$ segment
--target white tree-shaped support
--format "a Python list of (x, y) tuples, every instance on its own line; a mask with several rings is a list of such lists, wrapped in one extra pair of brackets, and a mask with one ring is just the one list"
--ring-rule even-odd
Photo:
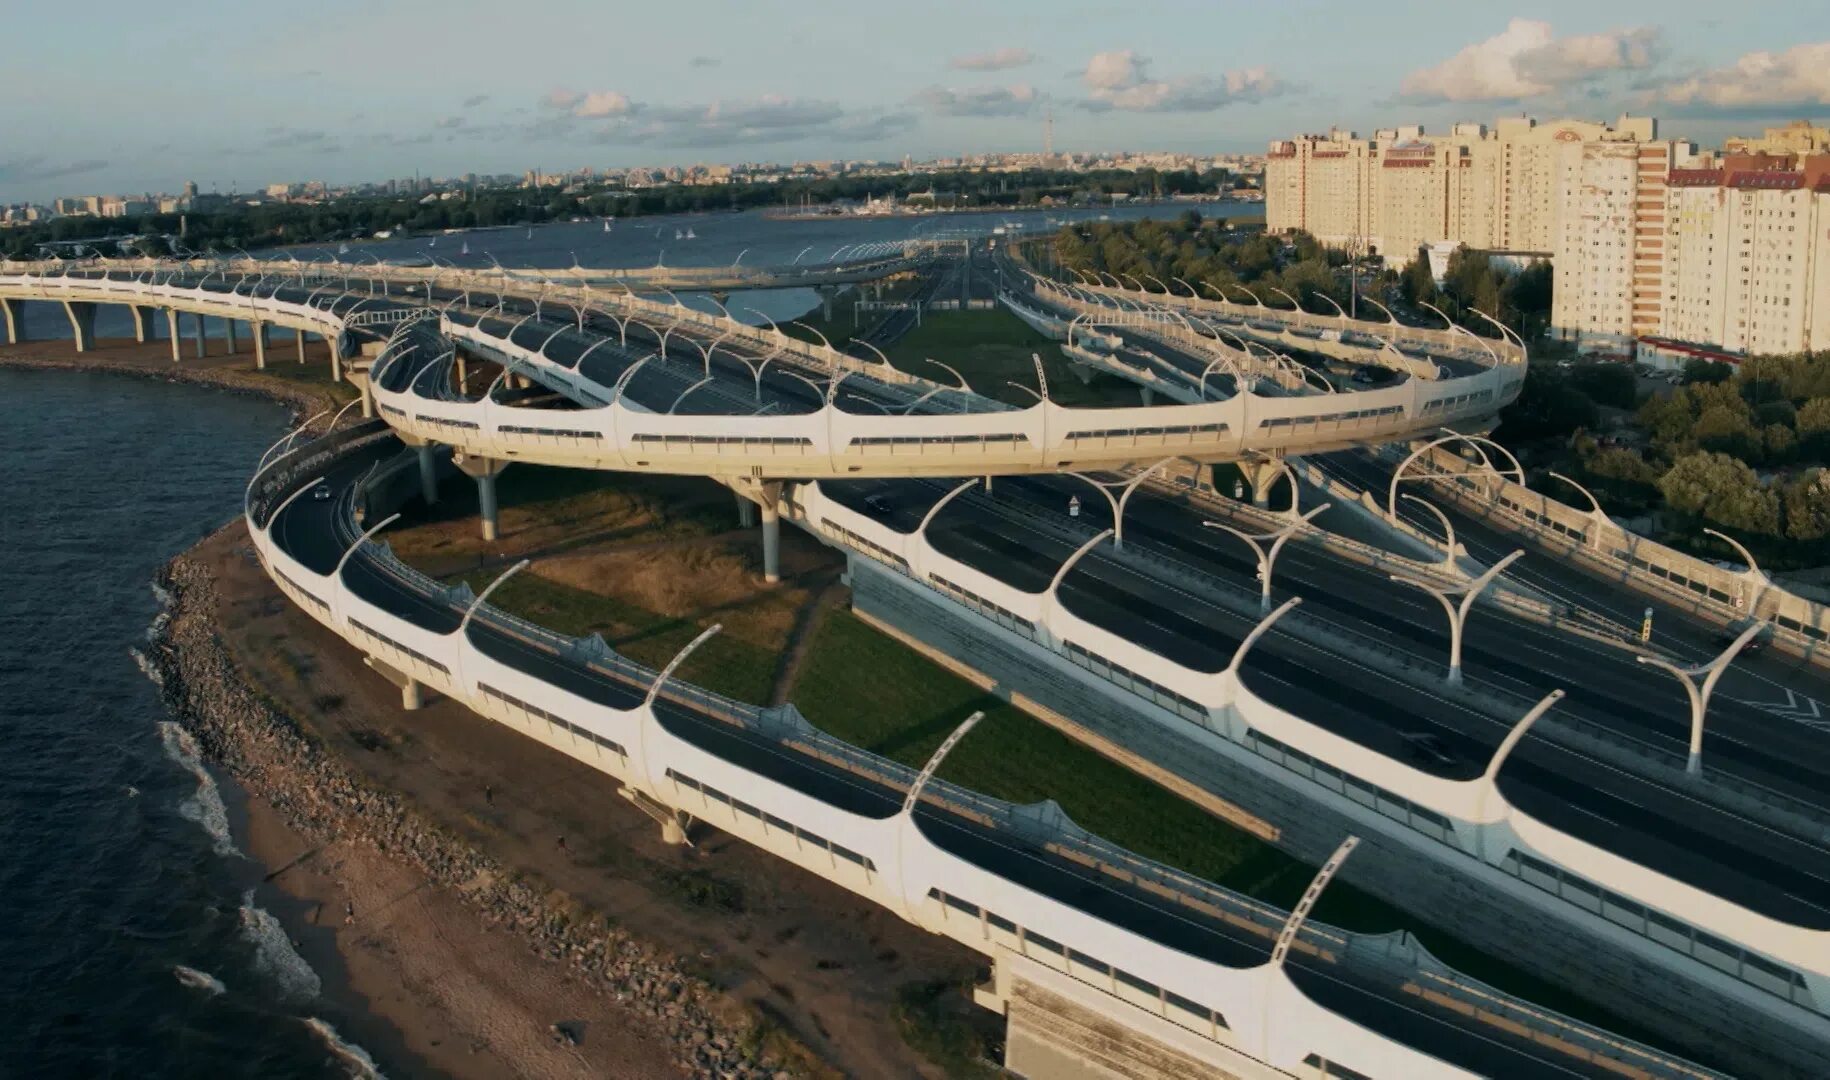
[[(1160, 460), (1127, 480), (1121, 481), (1101, 481), (1087, 474), (1069, 470), (1063, 474), (1081, 480), (1095, 488), (1107, 501), (1112, 514), (1114, 545), (1115, 550), (1123, 551), (1123, 513), (1130, 498), (1150, 476), (1175, 459), (1170, 457)], [(1119, 492), (1115, 496), (1114, 489)]]
[(1415, 503), (1435, 516), (1445, 533), (1443, 564), (1447, 567), (1455, 567), (1456, 538), (1453, 524), (1446, 514), (1427, 500), (1407, 492), (1401, 493), (1400, 497)]
[(1691, 776), (1700, 775), (1702, 746), (1706, 711), (1717, 682), (1739, 652), (1766, 627), (1764, 623), (1756, 621), (1745, 628), (1723, 652), (1708, 663), (1691, 667), (1680, 667), (1660, 657), (1639, 656), (1637, 661), (1668, 672), (1679, 679), (1685, 690), (1690, 710), (1690, 734), (1686, 770)]
[(1330, 507), (1331, 503), (1324, 503), (1295, 518), (1278, 530), (1261, 534), (1248, 534), (1228, 524), (1207, 520), (1201, 523), (1206, 527), (1222, 530), (1238, 538), (1250, 547), (1258, 563), (1258, 575), (1261, 585), (1260, 615), (1271, 611), (1272, 576), (1275, 561), (1285, 543), (1313, 518)]
[[(1462, 684), (1462, 642), (1465, 623), (1475, 598), (1513, 562), (1524, 555), (1522, 548), (1510, 553), (1466, 585), (1450, 589), (1443, 589), (1417, 579), (1401, 575), (1391, 575), (1392, 580), (1414, 586), (1430, 594), (1442, 604), (1450, 623), (1451, 647), (1447, 681), (1454, 685)], [(1462, 597), (1458, 605), (1451, 598), (1456, 596)]]

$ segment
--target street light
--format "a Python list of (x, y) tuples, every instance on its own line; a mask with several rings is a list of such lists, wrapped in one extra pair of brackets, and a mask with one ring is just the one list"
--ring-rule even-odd
[[(1122, 516), (1129, 499), (1150, 476), (1175, 459), (1169, 456), (1157, 462), (1128, 480), (1116, 482), (1099, 481), (1084, 473), (1068, 471), (1063, 474), (1081, 480), (1094, 487), (1107, 501), (1112, 513), (1114, 550), (1123, 551), (1123, 529)], [(1115, 497), (1112, 493), (1111, 488), (1118, 488), (1121, 493)]]
[(1248, 534), (1225, 523), (1208, 520), (1203, 521), (1203, 526), (1222, 530), (1245, 542), (1251, 549), (1258, 564), (1258, 576), (1261, 583), (1260, 615), (1267, 614), (1271, 609), (1272, 576), (1275, 560), (1283, 545), (1313, 518), (1329, 507), (1331, 503), (1323, 503), (1290, 521), (1280, 529), (1261, 534)]
[(1446, 537), (1444, 544), (1444, 564), (1451, 567), (1455, 566), (1455, 552), (1456, 544), (1454, 527), (1447, 515), (1433, 504), (1422, 498), (1406, 492), (1401, 494), (1401, 498), (1414, 502), (1435, 516), (1445, 531)]
[(1721, 654), (1708, 663), (1688, 668), (1682, 668), (1660, 657), (1642, 655), (1637, 657), (1638, 662), (1659, 668), (1677, 677), (1684, 686), (1691, 714), (1690, 736), (1686, 768), (1687, 775), (1700, 775), (1704, 721), (1708, 703), (1719, 678), (1740, 651), (1765, 628), (1765, 622), (1755, 621), (1743, 630)]
[(397, 513), (387, 517), (367, 530), (352, 543), (343, 553), (330, 576), (334, 579), (340, 577), (343, 569), (348, 560), (361, 546), (382, 529), (400, 518), (401, 514)]
[[(1463, 632), (1467, 616), (1476, 597), (1510, 564), (1524, 555), (1524, 549), (1519, 549), (1507, 555), (1467, 585), (1448, 589), (1443, 589), (1408, 576), (1391, 575), (1392, 580), (1412, 585), (1430, 594), (1440, 602), (1449, 618), (1451, 637), (1451, 650), (1447, 681), (1453, 685), (1460, 685), (1462, 681), (1461, 661)], [(1462, 596), (1459, 605), (1452, 602), (1452, 596)]]
[(1759, 568), (1753, 556), (1742, 544), (1725, 534), (1712, 528), (1706, 528), (1702, 531), (1719, 539), (1731, 546), (1745, 561), (1749, 568), (1741, 576), (1751, 579), (1755, 586), (1747, 604), (1747, 610), (1751, 616), (1755, 611), (1759, 600), (1771, 583), (1769, 578)]

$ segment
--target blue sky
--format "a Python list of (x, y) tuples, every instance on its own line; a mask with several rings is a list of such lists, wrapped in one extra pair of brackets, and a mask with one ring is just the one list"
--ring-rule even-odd
[(649, 164), (843, 157), (899, 158), (1041, 148), (1044, 111), (1054, 109), (1057, 148), (1241, 152), (1294, 132), (1421, 122), (1432, 128), (1520, 112), (1612, 118), (1624, 109), (1659, 116), (1665, 133), (1704, 140), (1799, 116), (1830, 122), (1830, 5), (1804, 3), (1540, 2), (1525, 8), (1481, 3), (1291, 0), (1280, 3), (993, 0), (892, 4), (829, 0), (608, 3), (585, 0), (324, 0), (282, 5), (266, 0), (85, 0), (79, 5), (9, 4), (3, 20), (10, 46), (0, 72), (0, 203), (78, 193), (173, 190), (193, 178), (206, 190), (249, 190), (271, 182)]

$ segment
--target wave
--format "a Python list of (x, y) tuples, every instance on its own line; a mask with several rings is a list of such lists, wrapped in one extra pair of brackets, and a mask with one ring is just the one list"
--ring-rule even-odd
[(212, 996), (223, 995), (227, 989), (221, 981), (209, 973), (183, 965), (174, 965), (173, 974), (181, 984), (194, 989), (202, 990)]
[(319, 1036), (353, 1080), (386, 1080), (368, 1053), (358, 1046), (343, 1040), (329, 1023), (314, 1017), (301, 1018), (301, 1022)]
[(255, 948), (254, 967), (259, 971), (276, 982), (285, 996), (300, 1000), (316, 999), (323, 986), (317, 974), (295, 949), (283, 928), (272, 914), (254, 905), (252, 889), (243, 894), (239, 915), (242, 934)]
[(162, 608), (169, 608), (173, 602), (174, 598), (172, 593), (166, 589), (155, 579), (149, 583), (152, 593)]
[(226, 808), (215, 780), (204, 767), (196, 744), (190, 733), (174, 721), (160, 721), (158, 725), (161, 739), (168, 757), (191, 773), (198, 781), (195, 792), (181, 800), (178, 808), (180, 816), (197, 823), (211, 839), (213, 848), (219, 856), (240, 855), (231, 838)]
[[(164, 688), (164, 675), (154, 663), (138, 648), (130, 646), (128, 652), (142, 673), (158, 687)], [(149, 637), (152, 632), (149, 628)]]

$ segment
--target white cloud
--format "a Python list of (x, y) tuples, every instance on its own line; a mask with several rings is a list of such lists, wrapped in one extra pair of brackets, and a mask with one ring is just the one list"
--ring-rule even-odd
[(1029, 84), (1017, 84), (1006, 87), (982, 87), (959, 89), (932, 86), (915, 95), (914, 100), (938, 114), (961, 117), (994, 117), (1024, 115), (1031, 112), (1038, 98), (1037, 92)]
[(543, 107), (562, 110), (570, 110), (582, 100), (584, 95), (577, 91), (563, 87), (556, 87), (541, 99), (540, 103)]
[(990, 51), (953, 57), (949, 62), (949, 67), (957, 70), (976, 71), (1000, 71), (1028, 65), (1037, 58), (1029, 49), (1017, 47), (1005, 47)]
[(1774, 108), (1830, 105), (1830, 42), (1796, 45), (1781, 52), (1757, 51), (1743, 55), (1732, 65), (1664, 85), (1657, 96), (1672, 105), (1724, 110)]
[(1661, 57), (1659, 32), (1653, 28), (1635, 28), (1557, 38), (1548, 22), (1514, 18), (1501, 33), (1467, 46), (1440, 64), (1410, 72), (1400, 84), (1400, 98), (1414, 102), (1500, 102), (1536, 98), (1613, 72), (1648, 68)]
[(633, 105), (629, 98), (619, 92), (609, 91), (587, 93), (572, 106), (571, 113), (579, 118), (595, 118), (622, 115), (632, 111)]
[(1081, 105), (1092, 111), (1118, 110), (1144, 112), (1209, 112), (1234, 103), (1260, 101), (1285, 92), (1290, 88), (1264, 66), (1226, 72), (1218, 78), (1206, 76), (1185, 76), (1168, 79), (1152, 79), (1149, 74), (1149, 61), (1131, 50), (1113, 50), (1094, 55), (1081, 75), (1090, 95)]

